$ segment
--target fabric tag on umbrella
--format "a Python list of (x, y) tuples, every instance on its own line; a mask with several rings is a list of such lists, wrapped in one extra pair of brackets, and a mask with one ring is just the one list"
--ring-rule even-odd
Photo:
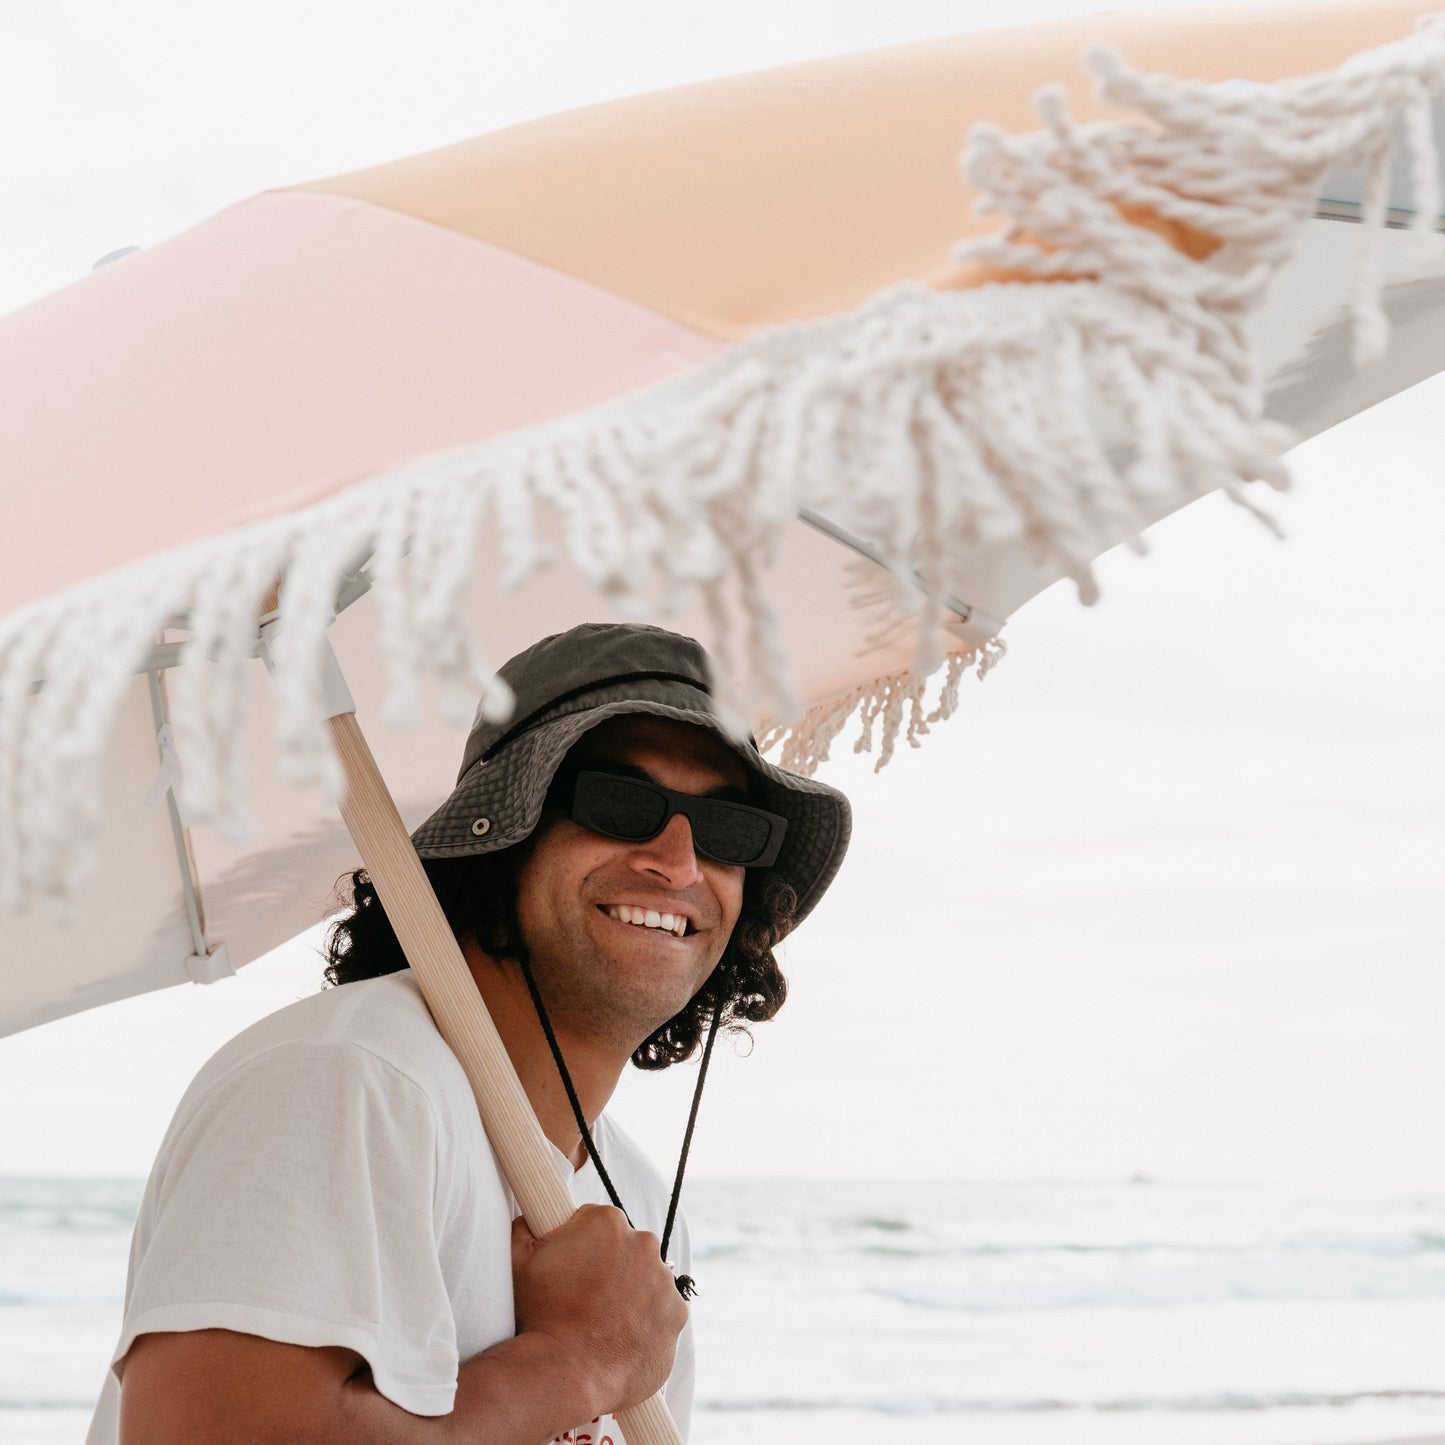
[(166, 723), (159, 728), (156, 739), (160, 754), (160, 763), (156, 776), (144, 798), (145, 807), (152, 808), (157, 806), (168, 791), (178, 801), (183, 774), (170, 723)]

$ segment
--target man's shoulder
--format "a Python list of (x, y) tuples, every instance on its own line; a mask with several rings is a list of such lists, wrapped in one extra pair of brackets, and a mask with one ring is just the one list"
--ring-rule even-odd
[(276, 1011), (243, 1030), (214, 1054), (198, 1075), (194, 1087), (206, 1088), (267, 1055), (309, 1053), (351, 1057), (359, 1064), (377, 1065), (406, 1076), (428, 1092), (455, 1082), (460, 1068), (435, 1026), (412, 974), (406, 971), (327, 988)]

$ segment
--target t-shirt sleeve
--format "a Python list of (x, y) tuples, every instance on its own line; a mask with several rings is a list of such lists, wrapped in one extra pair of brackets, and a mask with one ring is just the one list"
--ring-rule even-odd
[(128, 1308), (114, 1359), (117, 1376), (133, 1339), (148, 1332), (223, 1328), (296, 1345), (346, 1347), (366, 1358), (379, 1393), (416, 1415), (445, 1415), (453, 1406), (459, 1358), (452, 1309), (438, 1259), (438, 1129), (430, 1100), (415, 1082), (366, 1050), (346, 1043), (291, 1042), (252, 1058), (183, 1106), (168, 1136), (152, 1182), (153, 1208), (133, 1252)]

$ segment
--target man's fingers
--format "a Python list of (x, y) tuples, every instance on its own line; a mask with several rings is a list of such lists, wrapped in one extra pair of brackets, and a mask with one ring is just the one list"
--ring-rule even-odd
[(583, 1204), (567, 1222), (543, 1236), (534, 1236), (520, 1220), (514, 1224), (512, 1238), (514, 1299), (518, 1332), (546, 1334), (577, 1358), (590, 1361), (604, 1383), (610, 1408), (636, 1403), (659, 1390), (673, 1365), (677, 1338), (689, 1314), (660, 1255), (659, 1239), (650, 1232), (632, 1230), (621, 1211), (609, 1205)]
[(572, 1216), (556, 1229), (540, 1236), (533, 1233), (522, 1215), (515, 1216), (512, 1223), (512, 1252), (514, 1261), (530, 1258), (539, 1244), (547, 1244), (570, 1236), (585, 1237), (598, 1230), (610, 1232), (619, 1238), (631, 1233), (625, 1222), (622, 1212), (609, 1205), (585, 1204), (577, 1207)]

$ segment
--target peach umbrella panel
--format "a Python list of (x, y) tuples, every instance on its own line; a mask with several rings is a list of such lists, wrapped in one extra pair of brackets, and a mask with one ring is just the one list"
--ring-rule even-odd
[[(1436, 100), (1445, 92), (1445, 29), (1417, 3), (1121, 16), (937, 42), (765, 72), (570, 112), (367, 171), (259, 195), (0, 320), (0, 423), (9, 510), (0, 578), (0, 894), (11, 909), (0, 948), (0, 1034), (169, 983), (219, 978), (314, 923), (356, 850), (333, 810), (366, 762), (340, 673), (362, 715), (412, 727), (375, 733), (379, 764), (408, 827), (444, 793), (473, 705), (508, 709), (489, 664), (582, 618), (639, 616), (700, 635), (718, 659), (718, 693), (739, 728), (765, 718), (783, 764), (810, 771), (852, 717), (886, 755), (953, 710), (964, 673), (993, 665), (1004, 619), (1061, 576), (1092, 597), (1091, 562), (1205, 492), (1284, 484), (1289, 446), (1445, 367)], [(382, 830), (407, 874), (403, 827), (383, 816)]]

